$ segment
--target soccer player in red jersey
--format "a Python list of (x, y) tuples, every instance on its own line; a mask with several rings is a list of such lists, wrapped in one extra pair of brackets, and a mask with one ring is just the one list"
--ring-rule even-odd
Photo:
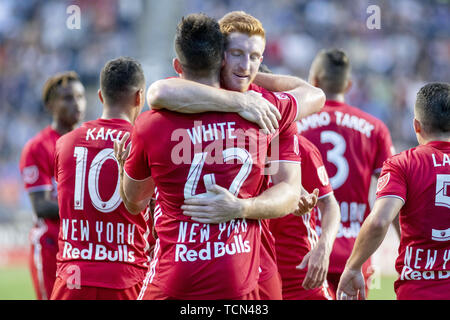
[(379, 246), (383, 240), (390, 224), (399, 213), (400, 218), (401, 236), (396, 267), (399, 277), (394, 285), (398, 300), (450, 300), (450, 272), (447, 264), (450, 259), (450, 83), (431, 83), (422, 87), (417, 94), (414, 111), (414, 127), (419, 145), (394, 156), (385, 162), (377, 186), (377, 197), (373, 209), (361, 228), (351, 255), (347, 263), (338, 288), (338, 299), (350, 299), (365, 298), (364, 282), (361, 273), (361, 266)]
[[(356, 108), (345, 103), (345, 93), (351, 88), (350, 69), (350, 62), (344, 51), (337, 49), (330, 49), (319, 52), (312, 64), (310, 72), (310, 83), (323, 89), (327, 98), (325, 106), (320, 112), (305, 118), (298, 122), (299, 133), (312, 142), (320, 151), (336, 198), (340, 205), (341, 217), (341, 222), (331, 255), (328, 276), (328, 284), (335, 294), (339, 279), (362, 223), (370, 211), (369, 198), (369, 192), (372, 176), (379, 176), (383, 162), (392, 155), (393, 148), (390, 134), (385, 124), (378, 119)], [(369, 271), (370, 261), (365, 264), (364, 270), (367, 280), (370, 275)]]
[[(270, 192), (261, 193), (264, 176), (265, 161), (270, 143), (275, 136), (262, 133), (256, 125), (241, 118), (238, 114), (211, 112), (190, 115), (161, 110), (144, 112), (137, 120), (131, 139), (131, 150), (124, 167), (123, 189), (127, 201), (138, 205), (152, 196), (153, 178), (158, 190), (157, 200), (160, 210), (155, 212), (155, 226), (158, 236), (155, 253), (142, 295), (143, 299), (258, 299), (258, 280), (260, 233), (258, 220), (249, 219), (257, 212), (281, 212), (295, 209), (300, 195), (298, 180), (291, 182), (289, 177), (280, 175), (282, 194), (277, 198), (283, 198), (284, 206), (272, 203)], [(204, 15), (195, 14), (184, 18), (178, 26), (175, 46), (177, 57), (174, 62), (174, 68), (181, 77), (216, 87), (220, 85), (220, 70), (222, 63), (224, 38), (216, 21)], [(218, 185), (226, 187), (229, 194), (239, 196), (239, 206), (244, 207), (245, 216), (220, 224), (199, 223), (184, 215), (181, 208), (184, 200), (215, 188), (223, 188)], [(278, 100), (274, 94), (265, 91), (264, 96), (275, 104), (283, 118), (280, 122), (280, 130), (284, 130), (298, 115), (291, 99)], [(164, 148), (153, 141), (154, 137), (167, 142)], [(294, 180), (299, 178), (300, 168), (295, 168)], [(296, 181), (298, 185), (293, 189), (285, 187)]]
[[(297, 135), (301, 156), (302, 185), (308, 192), (312, 192), (315, 188), (319, 188), (319, 195), (317, 205), (310, 213), (305, 214), (300, 217), (292, 214), (270, 221), (270, 229), (275, 239), (276, 262), (282, 279), (283, 291), (283, 300), (329, 300), (334, 298), (328, 287), (326, 280), (329, 262), (329, 258), (338, 229), (340, 221), (340, 215), (339, 206), (334, 196), (320, 152), (313, 144), (301, 135)], [(322, 232), (319, 240), (315, 228), (315, 221), (319, 211), (322, 218)]]
[(74, 129), (82, 117), (85, 110), (86, 103), (84, 87), (75, 72), (70, 71), (54, 75), (46, 81), (43, 90), (43, 100), (46, 108), (50, 111), (53, 119), (52, 123), (27, 142), (22, 151), (20, 162), (20, 169), (25, 186), (30, 198), (35, 216), (35, 222), (30, 234), (31, 245), (30, 266), (33, 284), (38, 299), (43, 300), (49, 299), (55, 281), (56, 265), (56, 256), (58, 249), (59, 211), (57, 200), (56, 187), (54, 180), (54, 152), (57, 139), (62, 135)]
[(59, 300), (109, 300), (136, 299), (149, 265), (148, 244), (147, 240), (150, 230), (147, 222), (150, 210), (134, 215), (129, 213), (120, 196), (118, 164), (114, 156), (114, 141), (131, 132), (133, 123), (143, 107), (145, 100), (145, 79), (141, 65), (132, 58), (122, 57), (107, 62), (101, 72), (99, 97), (103, 105), (103, 113), (99, 119), (86, 122), (80, 127), (65, 135), (57, 141), (55, 155), (55, 176), (58, 183), (58, 199), (61, 223), (59, 234), (59, 249), (57, 257), (57, 277), (51, 298)]
[[(265, 32), (259, 20), (241, 11), (227, 13), (219, 22), (222, 32), (227, 36), (224, 65), (221, 71), (221, 81), (223, 86), (232, 91), (226, 91), (186, 81), (185, 79), (167, 79), (158, 81), (150, 86), (148, 94), (149, 104), (154, 108), (167, 108), (174, 111), (191, 113), (210, 111), (237, 112), (246, 119), (252, 121), (256, 111), (256, 119), (258, 124), (267, 124), (268, 129), (277, 128), (276, 119), (270, 115), (270, 108), (261, 110), (257, 105), (251, 105), (248, 109), (241, 110), (242, 106), (235, 106), (240, 96), (237, 92), (247, 92), (246, 96), (253, 94), (265, 94), (266, 88), (272, 91), (287, 91), (288, 94), (280, 92), (275, 94), (276, 98), (282, 100), (292, 100), (299, 110), (296, 119), (318, 111), (323, 106), (324, 96), (322, 91), (295, 77), (257, 73), (260, 66), (265, 45)], [(261, 291), (261, 297), (265, 299), (281, 299), (281, 282), (277, 276), (276, 265), (272, 255), (273, 240), (268, 229), (268, 223), (262, 220), (262, 271), (260, 275)], [(219, 205), (220, 209), (211, 207), (202, 209), (215, 211), (215, 217), (210, 216), (210, 222), (219, 223), (231, 219), (232, 215)], [(280, 155), (279, 167), (285, 171), (284, 167), (293, 165), (292, 157), (298, 157), (298, 155)], [(186, 203), (192, 205), (213, 205), (210, 199), (190, 199)], [(268, 213), (262, 214), (260, 218), (269, 218)], [(280, 131), (280, 136), (287, 135), (287, 131)], [(262, 86), (255, 85), (254, 81)]]

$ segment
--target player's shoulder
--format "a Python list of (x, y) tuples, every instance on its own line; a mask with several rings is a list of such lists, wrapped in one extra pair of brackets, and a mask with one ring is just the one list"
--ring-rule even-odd
[(22, 153), (26, 153), (33, 152), (40, 150), (44, 144), (48, 141), (48, 137), (50, 136), (51, 130), (52, 130), (50, 126), (47, 126), (27, 141), (22, 150), (23, 150)]
[(298, 139), (299, 141), (300, 147), (302, 154), (308, 154), (315, 151), (319, 151), (317, 147), (308, 139), (302, 135), (301, 134), (297, 134)]

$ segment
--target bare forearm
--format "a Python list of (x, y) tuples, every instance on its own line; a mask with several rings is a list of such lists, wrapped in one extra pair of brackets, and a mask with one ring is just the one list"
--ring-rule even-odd
[(319, 246), (323, 246), (328, 253), (331, 253), (332, 248), (339, 228), (340, 218), (340, 211), (338, 203), (333, 194), (326, 197), (318, 200), (318, 206), (322, 214), (322, 218), (321, 222), (322, 232), (318, 244)]
[(172, 78), (157, 81), (150, 86), (147, 95), (147, 102), (152, 109), (160, 109), (164, 108), (173, 111), (185, 113), (197, 113), (210, 111), (225, 112), (238, 112), (242, 111), (241, 104), (239, 100), (242, 94), (238, 92), (224, 90), (188, 80), (177, 78)]
[(143, 211), (146, 207), (148, 203), (148, 201), (132, 202), (128, 199), (125, 193), (123, 185), (123, 169), (120, 171), (122, 171), (120, 175), (120, 195), (124, 204), (126, 208), (131, 214), (136, 215)]
[(325, 95), (321, 89), (313, 86), (303, 79), (296, 77), (284, 75), (277, 75), (262, 73), (258, 73), (254, 82), (270, 91), (282, 91), (290, 93), (298, 102), (298, 106), (299, 110), (297, 120), (319, 111), (321, 110), (324, 105), (326, 99)]
[(308, 83), (300, 78), (292, 76), (284, 75), (278, 75), (258, 72), (255, 78), (254, 83), (259, 86), (263, 87), (269, 91), (277, 92), (282, 91), (289, 91), (301, 86), (309, 85)]
[(39, 200), (34, 207), (35, 212), (38, 218), (58, 219), (59, 217), (59, 209), (58, 204), (56, 201), (50, 200)]
[(373, 223), (373, 219), (369, 216), (365, 222), (364, 222), (362, 227), (357, 238), (353, 249), (351, 255), (346, 264), (346, 268), (355, 270), (359, 270), (362, 266), (365, 261), (376, 251), (381, 244), (387, 232), (389, 225), (380, 225)]
[(59, 209), (58, 202), (52, 199), (51, 191), (39, 191), (35, 192), (28, 193), (32, 204), (33, 209), (35, 213), (38, 218), (59, 219)]
[(294, 211), (297, 207), (299, 199), (300, 193), (293, 189), (291, 185), (285, 182), (281, 182), (268, 189), (257, 197), (243, 200), (244, 204), (243, 217), (250, 219), (266, 219), (282, 217)]

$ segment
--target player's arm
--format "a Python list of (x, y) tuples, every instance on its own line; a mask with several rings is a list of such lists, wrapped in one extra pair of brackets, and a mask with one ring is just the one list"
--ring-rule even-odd
[[(399, 221), (399, 216), (398, 214), (392, 222), (392, 225), (399, 239), (401, 238), (401, 231)], [(379, 178), (381, 173), (381, 169), (374, 172), (373, 175), (378, 181)], [(392, 150), (393, 154), (395, 152), (393, 147), (392, 146)]]
[(278, 75), (260, 72), (258, 72), (255, 78), (254, 83), (270, 91), (277, 92), (286, 92), (294, 96), (298, 103), (299, 111), (296, 120), (303, 118), (311, 114), (318, 112), (323, 108), (326, 98), (324, 92), (319, 88), (313, 86), (303, 79), (297, 77), (285, 75)]
[(319, 199), (317, 205), (322, 215), (321, 225), (322, 227), (322, 233), (316, 246), (309, 252), (305, 256), (299, 266), (296, 267), (299, 269), (303, 269), (307, 266), (309, 267), (302, 285), (307, 290), (321, 286), (326, 279), (329, 265), (329, 259), (339, 227), (340, 219), (340, 209), (337, 201), (333, 193)]
[(273, 132), (278, 128), (278, 122), (281, 118), (281, 114), (276, 107), (256, 93), (252, 92), (243, 93), (216, 88), (189, 80), (178, 78), (171, 78), (159, 80), (151, 84), (147, 92), (147, 102), (152, 109), (166, 109), (177, 112), (184, 113), (199, 113), (211, 111), (220, 112), (235, 112), (248, 121), (258, 124), (266, 133)]
[(120, 195), (125, 206), (130, 213), (136, 215), (143, 211), (150, 202), (153, 194), (155, 185), (153, 179), (150, 177), (144, 180), (135, 180), (131, 178), (125, 173), (124, 164), (130, 152), (131, 144), (130, 142), (125, 149), (125, 143), (130, 135), (127, 131), (120, 141), (114, 141), (114, 153), (119, 165), (120, 185), (119, 184)]
[(365, 299), (364, 280), (361, 270), (363, 264), (378, 248), (384, 239), (390, 225), (393, 221), (404, 204), (403, 200), (395, 197), (384, 197), (376, 200), (373, 209), (364, 222), (357, 237), (351, 254), (347, 262), (339, 283), (337, 293), (337, 299), (343, 299), (356, 300), (359, 294), (360, 298)]
[[(191, 216), (193, 220), (202, 223), (222, 223), (236, 218), (259, 219), (265, 219), (281, 217), (296, 210), (301, 199), (301, 166), (297, 163), (281, 163), (276, 174), (272, 175), (273, 186), (254, 198), (242, 199), (238, 198), (232, 194), (226, 189), (216, 185), (207, 188), (208, 193), (185, 200), (185, 204), (181, 207), (185, 215)], [(302, 197), (307, 197), (311, 195), (303, 194)]]
[(35, 213), (38, 218), (44, 218), (55, 219), (59, 218), (59, 209), (57, 201), (52, 200), (52, 192), (48, 190), (40, 191), (30, 192), (29, 195), (33, 209)]

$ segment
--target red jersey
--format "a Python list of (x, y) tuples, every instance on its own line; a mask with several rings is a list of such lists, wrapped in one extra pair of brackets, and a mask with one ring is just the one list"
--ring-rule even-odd
[[(377, 185), (377, 199), (385, 197), (396, 197), (401, 199), (404, 203), (400, 213), (401, 238), (399, 248), (399, 255), (396, 261), (396, 269), (400, 276), (395, 285), (396, 292), (402, 285), (411, 284), (427, 288), (426, 294), (430, 289), (430, 297), (437, 299), (450, 299), (450, 273), (449, 269), (450, 249), (450, 142), (435, 141), (405, 151), (391, 158), (384, 163), (382, 172)], [(440, 286), (441, 289), (433, 291), (433, 286)], [(442, 290), (441, 285), (445, 285), (446, 290)]]
[[(341, 273), (350, 254), (363, 221), (370, 212), (368, 197), (372, 175), (380, 172), (383, 162), (392, 155), (393, 148), (390, 134), (385, 124), (378, 119), (356, 108), (341, 102), (327, 100), (321, 112), (307, 117), (298, 122), (299, 133), (316, 145), (322, 156), (336, 198), (340, 205), (341, 217), (341, 223), (330, 258), (329, 273)], [(318, 220), (318, 230), (320, 234), (320, 220)]]
[[(229, 299), (245, 295), (257, 287), (260, 249), (260, 226), (257, 220), (236, 219), (220, 224), (203, 224), (192, 221), (190, 217), (183, 215), (180, 208), (185, 199), (206, 192), (205, 185), (215, 183), (229, 189), (231, 193), (241, 198), (249, 198), (260, 195), (264, 179), (264, 167), (269, 146), (274, 135), (264, 135), (255, 124), (246, 121), (236, 114), (208, 112), (199, 114), (180, 114), (164, 110), (143, 112), (137, 119), (131, 138), (132, 148), (125, 165), (126, 174), (132, 179), (141, 180), (152, 177), (157, 187), (157, 199), (155, 209), (154, 223), (158, 237), (155, 247), (155, 251), (147, 281), (157, 286), (168, 296), (186, 299)], [(288, 99), (279, 99), (275, 94), (265, 91), (261, 94), (280, 109), (283, 119), (280, 124), (281, 131), (296, 118), (297, 106), (287, 94)]]
[[(296, 268), (301, 262), (306, 254), (314, 247), (318, 240), (318, 236), (315, 230), (315, 223), (318, 210), (316, 206), (310, 213), (300, 217), (290, 214), (281, 218), (271, 220), (270, 228), (275, 238), (278, 269), (282, 278), (283, 284), (283, 298), (289, 295), (289, 291), (294, 291), (302, 289), (301, 285), (306, 275), (307, 270), (297, 270)], [(315, 188), (319, 188), (319, 198), (323, 198), (333, 193), (323, 162), (320, 152), (310, 141), (298, 134), (302, 165), (302, 185), (310, 194)]]
[[(57, 199), (56, 186), (54, 178), (54, 156), (56, 141), (61, 135), (49, 125), (40, 132), (25, 145), (22, 152), (20, 162), (20, 169), (26, 190), (30, 193), (38, 191), (52, 191), (52, 198), (56, 201)], [(38, 218), (31, 232), (32, 239), (37, 234), (42, 235), (44, 234), (52, 237), (56, 242), (59, 229), (59, 219), (44, 219)]]
[[(287, 130), (283, 130), (277, 138), (271, 144), (278, 144), (278, 154), (270, 154), (268, 163), (273, 166), (275, 162), (287, 162), (301, 164), (301, 153), (297, 133), (296, 124), (292, 123)], [(272, 220), (265, 219), (267, 220), (261, 220), (262, 233), (261, 234), (261, 269), (259, 281), (261, 283), (272, 277), (278, 271), (276, 258), (277, 254), (276, 255), (275, 238), (271, 231), (269, 226)], [(273, 185), (269, 176), (267, 176), (267, 182), (268, 181), (264, 190), (268, 189)]]
[(81, 274), (81, 285), (119, 289), (129, 288), (145, 278), (149, 262), (148, 250), (149, 246), (147, 241), (150, 231), (147, 223), (149, 211), (134, 216), (128, 212), (122, 202), (119, 191), (119, 182), (118, 165), (114, 155), (114, 140), (118, 140), (127, 132), (131, 132), (132, 126), (128, 121), (120, 119), (98, 119), (85, 123), (79, 128), (61, 137), (57, 142), (55, 157), (55, 174), (58, 184), (58, 201), (60, 209), (61, 225), (59, 235), (59, 251), (57, 257), (58, 264), (57, 275), (64, 279), (73, 274), (73, 266), (79, 267)]

